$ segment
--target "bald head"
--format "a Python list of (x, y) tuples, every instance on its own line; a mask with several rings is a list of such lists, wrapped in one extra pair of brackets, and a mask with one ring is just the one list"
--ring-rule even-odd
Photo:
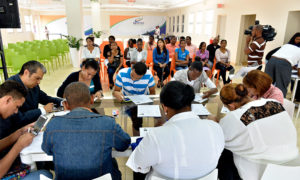
[(90, 106), (91, 98), (89, 87), (85, 84), (81, 82), (73, 82), (67, 86), (64, 92), (64, 97), (66, 98), (67, 102), (68, 105), (71, 110), (78, 107), (88, 107)]

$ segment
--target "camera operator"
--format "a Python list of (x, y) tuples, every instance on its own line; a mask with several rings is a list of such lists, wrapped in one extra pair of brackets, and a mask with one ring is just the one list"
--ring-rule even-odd
[(246, 45), (244, 51), (248, 56), (248, 67), (252, 67), (259, 66), (258, 69), (261, 70), (262, 68), (262, 59), (264, 54), (264, 50), (266, 45), (266, 41), (263, 37), (262, 35), (263, 31), (263, 26), (261, 25), (255, 25), (252, 30), (251, 35), (252, 36), (248, 35), (246, 41)]

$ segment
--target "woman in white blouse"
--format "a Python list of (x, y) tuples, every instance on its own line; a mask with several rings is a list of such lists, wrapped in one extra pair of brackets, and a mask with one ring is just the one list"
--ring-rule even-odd
[(167, 117), (169, 119), (163, 126), (154, 128), (150, 130), (130, 156), (126, 164), (128, 166), (135, 172), (147, 173), (151, 170), (146, 179), (151, 179), (151, 177), (156, 176), (166, 179), (195, 179), (200, 178), (208, 174), (215, 169), (224, 146), (224, 139), (221, 127), (215, 122), (207, 120), (202, 120), (195, 114), (191, 110), (191, 104), (195, 96), (193, 88), (190, 86), (178, 81), (171, 81), (163, 87), (160, 96), (160, 101)]
[(254, 100), (247, 96), (248, 95), (247, 88), (241, 84), (228, 84), (223, 87), (220, 93), (220, 98), (223, 103), (230, 111), (225, 117), (221, 119), (219, 123), (223, 129), (225, 140), (225, 148), (233, 152), (234, 162), (242, 179), (249, 180), (259, 180), (263, 174), (267, 163), (280, 164), (292, 160), (298, 156), (297, 139), (297, 132), (289, 115), (278, 101), (270, 99), (264, 99)]
[(220, 74), (223, 80), (223, 83), (224, 85), (230, 82), (231, 81), (228, 77), (228, 80), (226, 80), (226, 71), (230, 71), (230, 73), (234, 74), (234, 69), (230, 64), (230, 51), (226, 48), (227, 44), (227, 41), (225, 40), (221, 40), (220, 47), (220, 48), (216, 50), (215, 55), (217, 63), (216, 64), (216, 69), (218, 69), (220, 70)]
[(83, 47), (82, 52), (82, 61), (84, 61), (84, 60), (92, 58), (99, 62), (100, 60), (100, 48), (96, 45), (94, 43), (94, 37), (87, 37), (86, 40), (87, 46), (85, 47)]
[(134, 63), (141, 62), (146, 63), (147, 57), (147, 51), (143, 49), (143, 41), (142, 39), (138, 39), (137, 42), (137, 50), (132, 53), (131, 64), (136, 64)]

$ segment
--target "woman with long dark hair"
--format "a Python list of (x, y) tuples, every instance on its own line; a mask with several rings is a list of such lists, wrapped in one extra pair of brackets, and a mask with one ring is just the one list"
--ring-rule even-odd
[(163, 39), (159, 39), (157, 43), (158, 44), (156, 48), (153, 50), (153, 54), (154, 70), (156, 71), (159, 78), (159, 80), (157, 84), (157, 87), (160, 87), (164, 85), (163, 82), (169, 75), (170, 71), (169, 66), (168, 68), (169, 56), (169, 52), (167, 48)]

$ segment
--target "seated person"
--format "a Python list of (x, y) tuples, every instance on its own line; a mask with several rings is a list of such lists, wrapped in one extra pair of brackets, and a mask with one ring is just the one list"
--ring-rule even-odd
[(243, 84), (228, 84), (223, 87), (220, 93), (220, 98), (223, 103), (230, 111), (225, 117), (221, 119), (219, 123), (222, 127), (225, 138), (225, 147), (233, 153), (234, 162), (237, 168), (238, 172), (242, 179), (249, 180), (260, 180), (265, 168), (268, 163), (277, 164), (281, 164), (294, 159), (298, 156), (297, 137), (297, 133), (292, 120), (280, 102), (269, 99), (264, 99), (254, 100), (249, 97), (247, 89)]
[(79, 81), (84, 83), (89, 87), (90, 91), (90, 93), (94, 95), (95, 97), (100, 98), (103, 96), (101, 83), (100, 80), (99, 74), (97, 73), (99, 70), (99, 66), (97, 62), (93, 59), (86, 59), (86, 60), (82, 62), (82, 66), (80, 71), (74, 72), (70, 74), (67, 78), (62, 84), (59, 88), (57, 92), (57, 96), (63, 98), (63, 94), (65, 89), (70, 83)]
[[(155, 84), (154, 79), (152, 74), (147, 68), (145, 64), (146, 63), (138, 62), (131, 67), (133, 68), (124, 68), (120, 70), (116, 78), (115, 89), (114, 87), (113, 95), (117, 100), (121, 102), (124, 101), (124, 96), (141, 95), (145, 94), (149, 94), (154, 95), (155, 93)], [(137, 118), (137, 107), (135, 106), (130, 109), (129, 108), (130, 113), (129, 114), (132, 120), (132, 124), (133, 136), (139, 136), (139, 128), (142, 127), (142, 122), (143, 124), (142, 118)]]
[(229, 77), (228, 78), (226, 81), (226, 71), (230, 71), (231, 75), (232, 74), (234, 73), (234, 69), (230, 64), (230, 51), (226, 48), (227, 42), (226, 40), (223, 40), (222, 39), (220, 48), (216, 50), (215, 55), (217, 63), (216, 64), (216, 69), (219, 69), (220, 71), (220, 75), (222, 76), (223, 82), (224, 85), (230, 82), (231, 81)]
[(180, 43), (180, 48), (177, 48), (175, 51), (175, 69), (177, 70), (186, 69), (188, 67), (189, 59), (189, 51), (185, 49), (186, 44), (185, 40), (181, 40)]
[(149, 37), (149, 42), (145, 43), (144, 48), (146, 51), (153, 51), (153, 50), (157, 45), (155, 41), (154, 42), (154, 37), (155, 36), (151, 35)]
[(261, 98), (270, 99), (274, 99), (283, 104), (284, 99), (282, 91), (278, 88), (273, 85), (272, 86), (272, 81), (271, 77), (267, 74), (259, 70), (251, 70), (243, 79), (243, 83), (245, 87), (246, 87), (248, 92), (248, 96), (256, 100), (257, 99)]
[(84, 46), (82, 50), (82, 61), (84, 61), (84, 60), (92, 58), (99, 62), (100, 60), (100, 48), (97, 46), (95, 46), (94, 41), (94, 37), (87, 37), (86, 40), (87, 46)]
[[(0, 139), (7, 136), (11, 133), (20, 128), (37, 120), (40, 115), (44, 115), (47, 113), (52, 112), (54, 104), (55, 105), (60, 107), (62, 99), (50, 97), (40, 89), (39, 85), (41, 80), (42, 80), (45, 73), (46, 73), (46, 69), (40, 62), (36, 61), (27, 61), (22, 67), (19, 74), (10, 77), (9, 80), (13, 80), (18, 82), (28, 90), (28, 93), (25, 99), (24, 103), (19, 109), (18, 113), (10, 117), (4, 121), (0, 122)], [(44, 107), (39, 107), (39, 103), (45, 105)]]
[[(0, 179), (12, 179), (15, 177), (21, 176), (21, 179), (24, 180), (39, 179), (39, 175), (42, 174), (52, 179), (51, 173), (47, 171), (42, 171), (42, 170), (30, 173), (30, 166), (25, 165), (20, 163), (20, 161), (15, 161), (18, 157), (23, 148), (27, 146), (32, 142), (34, 135), (27, 132), (31, 125), (30, 125), (15, 131), (15, 132), (10, 135), (0, 140)], [(24, 103), (27, 92), (25, 88), (20, 83), (13, 81), (9, 80), (0, 85), (0, 121), (7, 118), (13, 114), (18, 112), (18, 108)], [(10, 148), (10, 150), (6, 149)]]
[(219, 36), (218, 36), (214, 38), (212, 42), (212, 43), (207, 46), (207, 50), (209, 51), (209, 59), (208, 64), (209, 62), (210, 67), (212, 67), (214, 63), (215, 55), (216, 50), (220, 48), (219, 44), (218, 46), (219, 42)]
[(199, 57), (201, 62), (202, 62), (204, 66), (211, 68), (208, 62), (209, 56), (209, 52), (210, 51), (206, 50), (206, 44), (205, 42), (201, 42), (199, 46), (199, 50), (197, 50), (196, 55), (196, 57)]
[(114, 78), (113, 78), (115, 74), (117, 74), (119, 70), (123, 67), (123, 56), (121, 51), (119, 50), (116, 42), (112, 42), (111, 45), (111, 51), (108, 52), (108, 59), (107, 70), (109, 78), (110, 89), (112, 89), (114, 85)]
[(180, 70), (176, 72), (173, 78), (173, 80), (179, 81), (189, 85), (193, 87), (195, 93), (200, 93), (200, 90), (203, 83), (207, 86), (210, 90), (203, 93), (204, 94), (203, 98), (206, 98), (217, 92), (219, 92), (218, 91), (215, 85), (207, 76), (205, 72), (203, 72), (202, 67), (202, 63), (200, 62), (194, 61), (188, 69)]
[(124, 57), (126, 60), (126, 64), (129, 68), (131, 66), (131, 62), (130, 64), (132, 57), (133, 57), (136, 50), (137, 50), (136, 47), (134, 47), (133, 39), (129, 39), (128, 42), (128, 46), (125, 50), (124, 53)]
[(139, 38), (137, 41), (137, 47), (136, 51), (133, 51), (132, 57), (131, 61), (130, 59), (131, 64), (136, 64), (134, 63), (141, 62), (146, 63), (147, 57), (147, 51), (145, 50), (143, 50), (143, 40)]
[(159, 39), (158, 41), (158, 45), (153, 51), (153, 61), (154, 65), (153, 67), (156, 72), (159, 79), (157, 86), (159, 88), (163, 86), (164, 84), (164, 80), (169, 76), (170, 72), (169, 65), (168, 66), (169, 60), (169, 52), (166, 47), (164, 42), (163, 39)]
[(175, 57), (175, 50), (180, 47), (177, 45), (176, 44), (177, 40), (176, 36), (172, 36), (169, 44), (166, 45), (167, 50), (168, 48), (169, 53), (169, 57), (172, 58), (173, 58), (174, 55)]
[(191, 36), (186, 36), (186, 48), (189, 52), (189, 61), (192, 62), (192, 60), (196, 54), (197, 48), (194, 44), (192, 44), (191, 40)]
[[(108, 52), (112, 51), (111, 50), (111, 44), (115, 42), (115, 37), (111, 35), (110, 37), (109, 35), (109, 44), (108, 44), (104, 46), (103, 55), (105, 58), (106, 59), (108, 59), (108, 55), (109, 57)], [(117, 46), (117, 48), (120, 52), (121, 51), (119, 46)]]
[(201, 119), (191, 111), (191, 104), (195, 96), (194, 91), (192, 87), (183, 83), (176, 81), (172, 81), (164, 86), (160, 94), (160, 101), (166, 115), (169, 120), (162, 126), (150, 130), (133, 152), (126, 163), (134, 172), (149, 173), (146, 178), (151, 179), (152, 176), (157, 176), (164, 179), (198, 179), (208, 174), (216, 168), (220, 155), (224, 148), (224, 138), (222, 130), (220, 126), (212, 121)]
[(74, 180), (89, 179), (93, 179), (106, 174), (110, 173), (114, 180), (121, 180), (121, 173), (118, 168), (117, 161), (112, 156), (112, 147), (118, 151), (124, 151), (129, 147), (131, 140), (129, 135), (122, 130), (120, 126), (116, 123), (114, 118), (107, 116), (93, 113), (90, 108), (93, 98), (90, 94), (89, 86), (81, 82), (73, 82), (66, 87), (64, 94), (66, 101), (64, 101), (64, 108), (71, 111), (71, 112), (63, 116), (55, 117), (49, 122), (43, 137), (42, 149), (49, 155), (53, 155), (53, 159), (56, 179), (70, 179)]

